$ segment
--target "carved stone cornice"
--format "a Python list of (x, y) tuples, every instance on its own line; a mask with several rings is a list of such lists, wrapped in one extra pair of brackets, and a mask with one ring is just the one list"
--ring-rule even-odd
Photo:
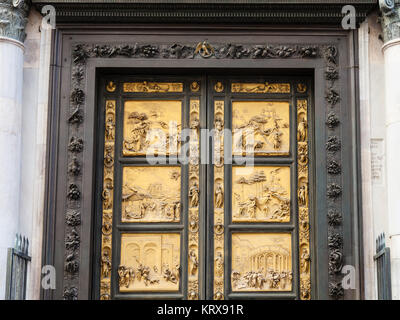
[(31, 4), (31, 0), (0, 0), (0, 37), (10, 38), (21, 42), (22, 44), (24, 41), (26, 36), (25, 31), (25, 27), (27, 23), (28, 19), (27, 19), (29, 12)]
[(381, 19), (380, 19), (384, 35), (384, 42), (386, 43), (393, 40), (400, 39), (400, 0), (380, 0), (379, 2), (380, 8), (382, 15)]
[(219, 24), (232, 24), (237, 23), (260, 24), (334, 24), (340, 27), (343, 16), (341, 8), (345, 5), (353, 5), (356, 9), (356, 15), (358, 22), (362, 21), (370, 10), (376, 6), (376, 0), (241, 0), (122, 0), (115, 1), (105, 0), (33, 0), (34, 5), (40, 10), (43, 6), (49, 4), (55, 6), (57, 17), (57, 23), (187, 23), (206, 24), (210, 23)]

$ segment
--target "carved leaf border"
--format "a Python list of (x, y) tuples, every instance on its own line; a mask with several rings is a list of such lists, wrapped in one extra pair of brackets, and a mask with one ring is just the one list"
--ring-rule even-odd
[[(63, 300), (78, 300), (79, 293), (80, 233), (81, 235), (80, 218), (82, 175), (82, 151), (84, 146), (83, 131), (85, 96), (86, 61), (90, 58), (113, 58), (117, 57), (136, 58), (171, 59), (313, 59), (323, 57), (326, 63), (326, 99), (327, 103), (333, 111), (329, 112), (330, 118), (339, 107), (340, 98), (336, 84), (338, 78), (338, 51), (336, 46), (315, 44), (299, 45), (284, 44), (280, 45), (258, 44), (254, 45), (224, 44), (212, 46), (205, 41), (201, 43), (188, 45), (175, 43), (154, 45), (150, 44), (99, 44), (83, 43), (75, 44), (72, 51), (71, 94), (68, 113), (69, 133), (67, 180), (68, 188), (66, 194), (67, 202), (65, 215), (66, 219), (65, 228), (65, 255), (63, 293)], [(327, 171), (327, 195), (329, 212), (340, 212), (341, 202), (341, 174), (332, 175), (331, 171)], [(341, 288), (337, 262), (334, 270), (330, 257), (332, 252), (341, 252), (341, 247), (336, 245), (330, 249), (329, 260), (329, 295), (336, 299), (343, 297), (343, 288)], [(339, 145), (334, 145), (331, 152), (328, 146), (331, 137), (327, 137), (327, 163), (335, 159), (339, 164), (341, 159), (340, 144), (340, 113), (335, 117), (339, 120), (333, 122), (327, 118), (327, 125), (331, 133), (336, 135)], [(336, 224), (328, 228), (328, 243), (334, 234), (341, 236), (341, 224)], [(73, 221), (78, 221), (72, 225), (67, 221), (73, 211), (79, 217)]]
[(342, 147), (340, 113), (340, 108), (341, 100), (338, 81), (339, 79), (339, 53), (337, 47), (333, 45), (329, 45), (324, 48), (323, 52), (326, 68), (325, 74), (326, 84), (326, 124), (327, 128), (326, 143), (326, 153), (327, 187), (326, 191), (327, 195), (328, 243), (328, 260), (329, 296), (333, 299), (342, 299), (344, 296), (344, 290), (341, 283), (342, 279), (343, 253), (342, 204), (342, 178), (341, 151)]

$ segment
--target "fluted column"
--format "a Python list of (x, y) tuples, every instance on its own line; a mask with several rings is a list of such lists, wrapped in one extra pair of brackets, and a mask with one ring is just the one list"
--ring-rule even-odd
[(380, 5), (382, 13), (382, 24), (385, 42), (383, 47), (385, 68), (385, 85), (386, 129), (387, 174), (388, 208), (389, 242), (391, 250), (391, 263), (392, 293), (393, 299), (400, 299), (400, 164), (400, 92), (399, 88), (400, 68), (400, 0), (380, 0)]
[(5, 293), (7, 253), (7, 248), (14, 245), (15, 234), (18, 230), (19, 208), (20, 180), (21, 154), (21, 128), (23, 69), (23, 61), (25, 32), (24, 31), (27, 21), (27, 16), (30, 6), (30, 2), (21, 0), (0, 0), (0, 209), (0, 299), (4, 298)]

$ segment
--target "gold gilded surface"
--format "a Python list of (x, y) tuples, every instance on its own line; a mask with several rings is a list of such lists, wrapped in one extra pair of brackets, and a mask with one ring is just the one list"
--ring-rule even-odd
[(151, 154), (177, 154), (180, 147), (181, 115), (182, 102), (177, 100), (135, 100), (125, 102), (123, 137), (123, 156), (130, 156), (146, 155), (147, 152), (151, 152)]
[(257, 166), (255, 167), (232, 167), (232, 209), (233, 214), (232, 221), (235, 222), (290, 222), (290, 167), (277, 167)]
[(246, 150), (254, 150), (254, 155), (259, 156), (288, 155), (290, 148), (290, 123), (289, 102), (249, 101), (232, 101), (233, 133), (234, 137), (233, 146), (233, 154), (239, 155), (245, 154)]
[(198, 268), (199, 260), (199, 192), (200, 194), (199, 185), (199, 130), (200, 108), (200, 99), (190, 99), (190, 127), (191, 131), (190, 135), (189, 166), (189, 202), (189, 229), (188, 246), (189, 250), (188, 257), (188, 299), (193, 300), (199, 299), (199, 272)]
[(297, 142), (298, 182), (297, 199), (299, 214), (298, 213), (299, 237), (299, 250), (300, 280), (300, 298), (303, 300), (307, 300), (311, 299), (311, 294), (310, 245), (310, 226), (309, 203), (309, 198), (308, 147), (308, 105), (306, 99), (299, 99), (297, 102)]
[(180, 273), (180, 235), (176, 233), (142, 233), (128, 234), (126, 233), (121, 235), (121, 258), (118, 270), (119, 290), (123, 292), (148, 291), (179, 291)]
[(200, 89), (200, 84), (196, 81), (195, 81), (191, 83), (190, 86), (190, 90), (193, 92), (198, 92)]
[(181, 174), (180, 167), (160, 167), (154, 166), (148, 167), (133, 166), (135, 167), (123, 167), (122, 207), (122, 222), (179, 222), (181, 214), (181, 203), (180, 199), (181, 181)]
[(114, 92), (115, 92), (117, 86), (116, 85), (113, 81), (109, 81), (106, 86), (106, 90), (111, 93)]
[(297, 92), (300, 93), (305, 93), (307, 90), (307, 85), (302, 83), (298, 83), (296, 89), (297, 87)]
[(290, 84), (288, 83), (271, 83), (265, 82), (267, 83), (232, 83), (232, 87), (231, 88), (233, 93), (290, 93), (291, 89)]
[(155, 93), (178, 92), (183, 92), (183, 83), (156, 82), (150, 82), (145, 81), (141, 82), (137, 82), (125, 83), (123, 85), (123, 91), (126, 92), (133, 92), (142, 93), (146, 92), (151, 93)]
[(112, 238), (113, 203), (114, 187), (114, 170), (115, 138), (116, 102), (115, 100), (106, 100), (105, 121), (104, 159), (103, 174), (102, 208), (102, 226), (101, 249), (100, 297), (101, 300), (109, 300), (111, 297), (111, 276)]
[(224, 300), (224, 219), (224, 157), (223, 159), (224, 151), (224, 101), (214, 101), (214, 128), (215, 132), (214, 147), (214, 208), (214, 300)]
[(291, 235), (283, 233), (232, 233), (232, 265), (231, 282), (233, 292), (244, 291), (252, 292), (253, 291), (291, 291), (293, 274), (292, 267)]
[(219, 93), (222, 92), (223, 92), (224, 88), (223, 83), (221, 82), (217, 82), (214, 87), (214, 90)]

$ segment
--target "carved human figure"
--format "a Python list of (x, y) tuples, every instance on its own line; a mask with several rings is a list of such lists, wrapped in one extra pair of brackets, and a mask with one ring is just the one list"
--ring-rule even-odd
[(176, 264), (174, 269), (173, 272), (178, 282), (180, 278), (181, 266), (178, 264)]
[(307, 145), (303, 144), (304, 145), (299, 145), (298, 155), (299, 159), (298, 157), (299, 164), (304, 165), (306, 165), (308, 162)]
[(223, 119), (222, 119), (219, 117), (217, 117), (214, 122), (214, 125), (215, 129), (219, 132), (223, 130), (224, 123)]
[(250, 218), (255, 219), (256, 217), (256, 197), (252, 196), (251, 195), (247, 203), (247, 214), (248, 214)]
[(180, 217), (181, 208), (181, 204), (179, 201), (175, 203), (174, 210), (174, 220), (179, 221)]
[(234, 288), (236, 288), (241, 277), (241, 275), (239, 271), (237, 271), (233, 270), (231, 274), (231, 278), (232, 282)]
[(307, 185), (305, 184), (299, 188), (298, 194), (298, 198), (299, 206), (306, 206), (308, 203), (308, 196)]
[(217, 82), (214, 87), (215, 91), (218, 92), (222, 92), (224, 88), (223, 84), (221, 83), (223, 82)]
[(173, 204), (169, 204), (166, 206), (165, 213), (167, 218), (169, 219), (173, 219), (174, 217), (174, 213), (175, 213), (174, 209), (174, 205)]
[(305, 118), (304, 118), (299, 122), (298, 127), (297, 134), (297, 138), (299, 142), (305, 142), (307, 138), (307, 121), (306, 123)]
[(309, 270), (310, 256), (307, 248), (303, 248), (301, 255), (301, 260), (300, 267), (301, 273), (307, 273)]
[(190, 129), (195, 130), (197, 130), (199, 126), (199, 120), (197, 118), (193, 118), (190, 123)]
[(224, 260), (221, 252), (217, 252), (215, 260), (216, 275), (219, 277), (221, 277), (223, 275), (224, 269)]
[(264, 285), (265, 280), (262, 273), (263, 273), (262, 270), (260, 271), (256, 274), (256, 288), (262, 289)]
[(125, 285), (125, 266), (119, 266), (118, 270), (119, 282), (119, 286), (121, 287)]
[(114, 124), (114, 120), (112, 115), (111, 115), (107, 118), (106, 127), (106, 139), (109, 140), (114, 140), (115, 135)]
[(216, 187), (215, 194), (215, 204), (216, 208), (222, 208), (224, 203), (224, 195), (223, 190), (221, 185), (220, 184)]
[(273, 140), (273, 146), (275, 150), (279, 150), (281, 146), (281, 137), (282, 133), (278, 131), (277, 131), (275, 132), (274, 132), (272, 136)]
[(199, 189), (197, 183), (194, 183), (191, 187), (189, 191), (190, 202), (190, 206), (193, 207), (197, 207), (199, 202)]
[(144, 217), (146, 213), (147, 205), (143, 202), (141, 203), (140, 204), (140, 219), (144, 218)]
[(190, 87), (192, 92), (196, 92), (199, 91), (200, 87), (199, 83), (197, 81), (193, 81), (195, 82), (192, 82)]
[(113, 147), (111, 146), (107, 146), (105, 152), (104, 163), (106, 167), (110, 167), (114, 164), (113, 153), (112, 155)]
[(109, 189), (107, 188), (105, 188), (102, 193), (103, 204), (103, 208), (106, 209), (106, 210), (111, 208), (112, 202), (111, 197), (111, 193)]
[(142, 151), (144, 144), (149, 126), (149, 123), (147, 122), (148, 116), (145, 114), (140, 114), (135, 112), (128, 117), (132, 119), (133, 123), (131, 127), (131, 134), (130, 139), (124, 141), (124, 147), (129, 150), (136, 152)]
[(164, 276), (165, 281), (174, 283), (175, 285), (177, 282), (177, 280), (175, 274), (173, 274), (173, 273), (169, 268), (168, 266), (164, 271), (163, 278)]
[(108, 251), (104, 251), (103, 255), (101, 259), (101, 272), (103, 277), (106, 278), (109, 276), (109, 273), (111, 269), (111, 260)]
[(193, 275), (195, 275), (197, 271), (198, 267), (198, 262), (196, 254), (192, 249), (189, 253), (190, 270), (190, 274)]

